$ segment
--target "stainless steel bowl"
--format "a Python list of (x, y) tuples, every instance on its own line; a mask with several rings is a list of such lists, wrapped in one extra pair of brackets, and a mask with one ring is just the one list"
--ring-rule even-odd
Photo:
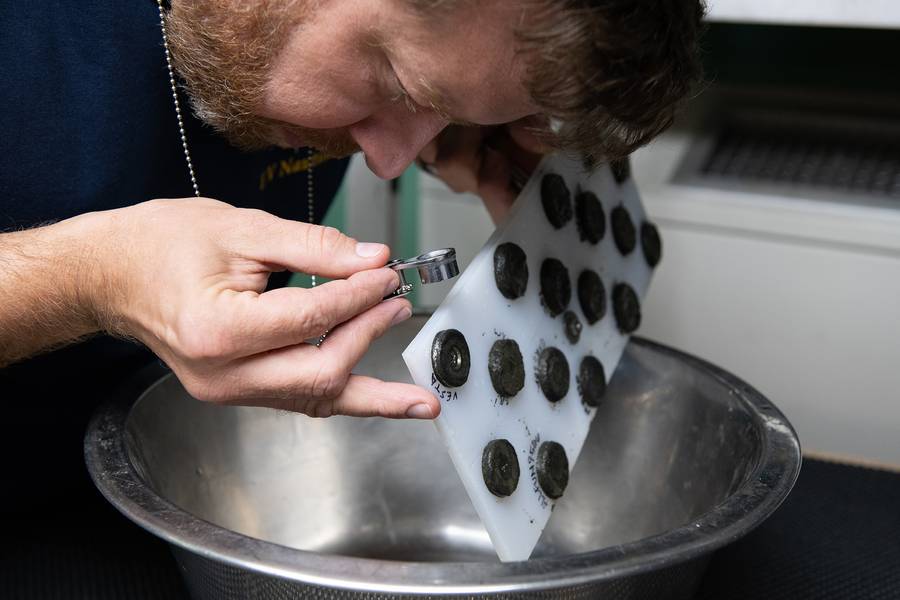
[[(565, 496), (558, 504), (531, 561), (500, 564), (433, 427), (423, 422), (338, 418), (319, 420), (264, 409), (211, 406), (191, 399), (173, 376), (151, 368), (96, 414), (86, 436), (86, 460), (97, 487), (124, 515), (170, 543), (194, 598), (359, 598), (493, 595), (520, 598), (689, 598), (712, 552), (745, 534), (774, 511), (791, 489), (800, 469), (800, 448), (794, 429), (774, 406), (742, 381), (696, 358), (642, 339), (631, 341), (595, 420)], [(418, 316), (393, 331), (373, 347), (358, 370), (388, 379), (409, 380), (399, 354), (425, 320)]]

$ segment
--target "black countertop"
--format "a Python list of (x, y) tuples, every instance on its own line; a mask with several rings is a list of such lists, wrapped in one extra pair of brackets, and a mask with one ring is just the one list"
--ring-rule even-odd
[[(858, 599), (877, 600), (900, 599), (900, 473), (836, 464), (807, 458), (793, 492), (773, 516), (746, 537), (715, 554), (698, 593), (697, 600), (727, 599), (803, 600)], [(42, 504), (15, 515), (3, 515), (2, 549), (0, 553), (0, 599), (187, 600), (188, 595), (167, 545), (121, 516), (86, 482), (67, 498)]]

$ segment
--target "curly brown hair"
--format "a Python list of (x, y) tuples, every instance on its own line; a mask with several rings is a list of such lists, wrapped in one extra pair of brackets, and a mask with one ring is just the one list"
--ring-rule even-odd
[(547, 140), (558, 148), (578, 153), (587, 163), (593, 163), (621, 158), (648, 142), (671, 124), (679, 107), (702, 77), (698, 48), (705, 6), (703, 0), (531, 0), (532, 10), (517, 34), (528, 65), (526, 86), (536, 104), (560, 124)]
[[(533, 100), (556, 125), (552, 131), (535, 130), (551, 146), (577, 155), (588, 164), (615, 160), (628, 155), (666, 129), (691, 91), (702, 79), (698, 40), (703, 29), (704, 0), (523, 0), (523, 18), (517, 30), (518, 49), (527, 64), (525, 86)], [(407, 0), (424, 16), (433, 16), (435, 11), (450, 10), (467, 0)]]

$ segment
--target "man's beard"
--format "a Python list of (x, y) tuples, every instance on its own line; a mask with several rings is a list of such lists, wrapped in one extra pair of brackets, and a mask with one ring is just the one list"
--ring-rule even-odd
[(308, 0), (207, 0), (205, 1), (175, 1), (166, 19), (169, 46), (176, 69), (187, 88), (194, 112), (203, 121), (224, 135), (233, 144), (248, 151), (274, 146), (310, 146), (331, 157), (343, 157), (360, 150), (346, 129), (312, 129), (259, 116), (256, 112), (261, 104), (273, 62), (286, 43), (290, 33), (308, 18), (310, 9)]

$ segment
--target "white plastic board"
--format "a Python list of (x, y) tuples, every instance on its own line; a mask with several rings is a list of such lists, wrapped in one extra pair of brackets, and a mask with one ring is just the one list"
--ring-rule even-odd
[[(416, 384), (430, 388), (442, 404), (442, 414), (434, 421), (476, 510), (485, 525), (501, 561), (525, 560), (531, 555), (556, 501), (547, 496), (540, 486), (535, 457), (543, 442), (555, 441), (564, 447), (570, 472), (580, 452), (596, 409), (588, 407), (581, 399), (578, 380), (579, 366), (587, 354), (599, 359), (609, 379), (619, 361), (628, 338), (617, 325), (612, 296), (615, 284), (626, 283), (643, 299), (652, 273), (642, 242), (642, 225), (646, 217), (631, 176), (619, 184), (607, 164), (587, 173), (580, 163), (557, 155), (544, 160), (521, 193), (505, 223), (498, 228), (457, 281), (449, 295), (402, 354)], [(544, 260), (555, 257), (567, 268), (572, 294), (567, 308), (577, 316), (583, 326), (577, 343), (572, 343), (566, 334), (563, 314), (552, 317), (542, 297), (540, 273)], [(470, 355), (470, 369), (464, 383), (453, 388), (440, 382), (432, 365), (432, 345), (437, 333), (454, 328), (464, 336)], [(519, 469), (518, 483), (511, 494), (502, 498), (488, 491), (482, 468), (483, 450), (494, 439), (507, 439), (514, 447)], [(512, 397), (501, 397), (492, 384), (487, 360), (493, 344), (500, 339), (512, 339), (519, 345), (525, 372), (524, 387)], [(512, 300), (502, 295), (495, 280), (494, 249), (506, 242), (513, 242), (524, 251), (529, 272), (524, 294)], [(563, 352), (569, 367), (569, 390), (558, 402), (549, 401), (539, 384), (536, 372), (539, 352), (550, 345)], [(570, 193), (573, 217), (558, 229), (551, 224), (541, 199), (542, 180), (549, 172), (562, 176)], [(606, 231), (596, 245), (581, 238), (574, 198), (581, 189), (593, 192), (602, 204)], [(578, 297), (578, 277), (586, 268), (597, 272), (605, 288), (606, 313), (591, 326), (587, 320)], [(611, 214), (615, 207), (623, 205), (634, 224), (636, 242), (632, 251), (623, 256), (614, 239)]]

